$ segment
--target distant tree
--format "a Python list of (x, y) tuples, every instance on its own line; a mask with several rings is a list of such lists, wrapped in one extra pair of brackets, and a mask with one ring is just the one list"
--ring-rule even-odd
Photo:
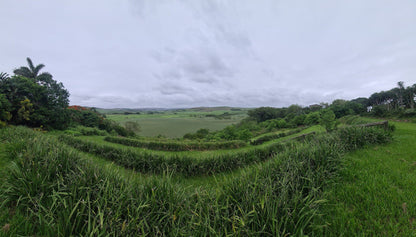
[(320, 123), (328, 132), (333, 131), (336, 127), (336, 121), (334, 112), (332, 110), (328, 109), (329, 110), (324, 110), (321, 115), (321, 118)]
[(40, 70), (46, 66), (43, 64), (41, 64), (34, 66), (32, 60), (28, 57), (27, 59), (28, 67), (23, 66), (19, 68), (14, 70), (14, 74), (21, 76), (34, 79), (37, 82), (42, 82), (46, 83), (52, 79), (52, 75), (50, 73), (46, 72), (40, 73)]
[(5, 95), (6, 94), (0, 94), (0, 128), (5, 126), (6, 124), (11, 118), (12, 117), (10, 112), (11, 110), (11, 105), (9, 101), (7, 99)]
[(5, 95), (10, 104), (11, 123), (37, 127), (42, 125), (46, 128), (62, 129), (66, 127), (69, 121), (67, 108), (69, 100), (69, 94), (62, 84), (55, 81), (49, 73), (38, 73), (45, 66), (42, 64), (34, 66), (30, 58), (26, 58), (30, 67), (24, 67), (14, 70), (16, 75), (9, 77), (3, 77), (0, 81), (0, 93)]
[(367, 107), (369, 105), (368, 101), (369, 103), (369, 99), (364, 97), (360, 97), (352, 100), (350, 101), (353, 102), (363, 105), (363, 107)]
[(248, 111), (248, 113), (249, 117), (258, 122), (261, 122), (272, 119), (277, 118), (277, 110), (276, 108), (268, 107), (261, 107)]
[(134, 121), (126, 121), (124, 125), (124, 126), (129, 133), (129, 134), (133, 135), (139, 132), (140, 132), (140, 126), (138, 122)]
[(319, 124), (320, 118), (320, 112), (318, 111), (310, 113), (306, 116), (304, 123), (305, 123), (305, 124), (310, 126), (312, 125)]
[(403, 101), (404, 95), (405, 97), (405, 93), (404, 82), (403, 81), (399, 81), (397, 84), (398, 88), (397, 99), (398, 97), (398, 106), (400, 107), (404, 105)]
[[(38, 84), (32, 79), (20, 76), (14, 76), (6, 80), (5, 80), (0, 83), (0, 93), (5, 94), (6, 98), (11, 103), (11, 108), (10, 112), (12, 116), (11, 123), (37, 127), (42, 125), (47, 128), (51, 128), (60, 129), (65, 128), (68, 122), (67, 111), (69, 93), (64, 88), (62, 84), (52, 80), (48, 83), (44, 84)], [(25, 119), (21, 119), (22, 106), (26, 107)], [(28, 103), (22, 104), (22, 101), (26, 101), (33, 105), (30, 107)]]

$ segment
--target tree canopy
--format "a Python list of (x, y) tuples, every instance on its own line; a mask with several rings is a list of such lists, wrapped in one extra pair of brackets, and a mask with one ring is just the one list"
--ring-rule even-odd
[(3, 76), (0, 81), (0, 93), (8, 103), (2, 103), (7, 105), (7, 111), (10, 115), (9, 121), (13, 124), (20, 125), (25, 125), (34, 127), (38, 127), (42, 126), (46, 128), (63, 129), (68, 125), (67, 112), (66, 108), (68, 107), (69, 99), (69, 92), (64, 88), (63, 84), (53, 80), (52, 75), (48, 73), (40, 73), (40, 70), (45, 66), (41, 64), (34, 66), (30, 58), (26, 58), (30, 67), (24, 67), (14, 70), (15, 75), (11, 77)]

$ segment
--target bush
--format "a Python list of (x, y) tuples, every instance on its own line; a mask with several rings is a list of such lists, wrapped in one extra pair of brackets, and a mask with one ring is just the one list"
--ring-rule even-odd
[(320, 123), (328, 132), (332, 131), (336, 128), (336, 124), (335, 115), (333, 111), (331, 110), (326, 110), (322, 112)]

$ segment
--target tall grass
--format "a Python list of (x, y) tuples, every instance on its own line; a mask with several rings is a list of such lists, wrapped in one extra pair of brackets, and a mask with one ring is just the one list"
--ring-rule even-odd
[[(9, 157), (14, 162), (0, 188), (1, 209), (7, 208), (11, 215), (7, 220), (11, 228), (3, 235), (78, 236), (135, 236), (139, 235), (180, 236), (276, 236), (299, 235), (309, 233), (311, 229), (311, 219), (318, 214), (318, 208), (323, 201), (320, 198), (321, 186), (335, 173), (344, 151), (373, 143), (387, 142), (390, 137), (382, 130), (376, 130), (367, 137), (368, 143), (355, 143), (353, 139), (345, 139), (338, 133), (319, 136), (302, 144), (295, 142), (288, 143), (286, 150), (273, 159), (258, 165), (238, 177), (219, 183), (216, 189), (209, 190), (202, 187), (193, 189), (175, 184), (167, 173), (163, 178), (154, 178), (143, 184), (128, 182), (111, 170), (105, 170), (81, 158), (81, 154), (58, 141), (53, 137), (49, 137), (19, 128), (8, 128), (0, 131), (0, 139), (7, 139), (10, 146), (21, 144)], [(367, 129), (357, 127), (358, 132), (350, 130), (351, 136), (362, 136)], [(19, 142), (19, 137), (27, 137), (24, 144)]]
[(276, 133), (263, 135), (254, 139), (253, 138), (250, 142), (251, 145), (259, 145), (264, 143), (268, 141), (274, 140), (279, 138), (289, 136), (297, 133), (303, 130), (304, 128), (302, 129), (296, 129), (286, 132)]
[(116, 147), (84, 140), (71, 136), (61, 135), (59, 139), (69, 145), (82, 151), (97, 155), (112, 161), (126, 168), (133, 169), (140, 172), (147, 173), (162, 173), (167, 170), (186, 176), (209, 175), (222, 172), (229, 171), (269, 159), (279, 152), (285, 150), (285, 143), (276, 143), (264, 147), (232, 152), (213, 154), (207, 157), (201, 157), (182, 154), (181, 155), (173, 153), (169, 156), (159, 154), (148, 151), (138, 151)]
[(215, 142), (186, 142), (172, 141), (168, 142), (158, 141), (150, 141), (142, 140), (127, 138), (115, 137), (111, 137), (107, 136), (104, 140), (109, 142), (116, 143), (129, 146), (145, 148), (153, 150), (172, 151), (180, 151), (201, 150), (199, 151), (208, 150), (229, 149), (240, 148), (248, 145), (243, 141), (237, 141)]

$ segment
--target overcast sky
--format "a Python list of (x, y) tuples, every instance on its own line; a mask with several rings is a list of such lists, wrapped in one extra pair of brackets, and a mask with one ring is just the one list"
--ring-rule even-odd
[(62, 82), (70, 93), (70, 104), (108, 108), (121, 107), (139, 108), (154, 107), (236, 106), (245, 107), (272, 106), (280, 107), (292, 104), (308, 105), (321, 102), (330, 102), (336, 98), (349, 99), (360, 97), (369, 97), (372, 93), (393, 88), (398, 81), (404, 81), (407, 87), (416, 83), (416, 0), (196, 0), (5, 0), (0, 0), (0, 72), (12, 73), (13, 69), (26, 65), (26, 57), (30, 57), (35, 64), (43, 63), (56, 80)]

